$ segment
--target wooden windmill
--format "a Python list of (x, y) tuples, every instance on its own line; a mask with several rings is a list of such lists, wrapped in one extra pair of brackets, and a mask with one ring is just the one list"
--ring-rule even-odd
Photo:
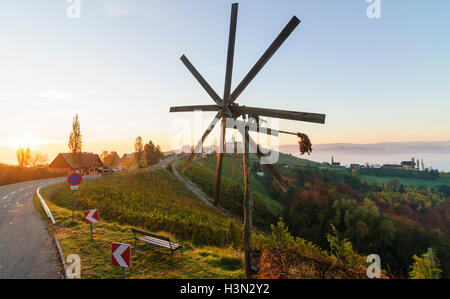
[[(216, 105), (206, 105), (171, 107), (169, 112), (217, 111), (217, 114), (188, 158), (183, 168), (183, 174), (192, 162), (196, 154), (202, 149), (202, 145), (217, 123), (221, 120), (221, 130), (220, 143), (217, 163), (214, 196), (214, 204), (218, 205), (219, 201), (223, 156), (226, 146), (225, 135), (227, 127), (227, 119), (234, 119), (234, 125), (228, 127), (233, 129), (240, 128), (239, 132), (243, 136), (245, 151), (243, 157), (245, 187), (244, 200), (244, 261), (246, 278), (251, 275), (250, 253), (252, 248), (251, 241), (252, 215), (253, 207), (249, 167), (249, 147), (256, 149), (256, 156), (261, 160), (264, 156), (263, 151), (249, 135), (249, 131), (260, 132), (276, 136), (281, 133), (295, 135), (302, 139), (301, 148), (301, 153), (310, 152), (311, 148), (308, 137), (303, 134), (265, 128), (261, 131), (260, 122), (260, 117), (267, 117), (325, 124), (325, 115), (320, 114), (240, 106), (235, 103), (237, 99), (275, 53), (300, 23), (299, 19), (294, 16), (238, 86), (231, 93), (231, 87), (238, 12), (238, 4), (234, 3), (232, 7), (225, 80), (225, 85), (223, 99), (219, 96), (191, 63), (185, 55), (181, 56), (181, 60), (196, 79), (214, 101)], [(283, 191), (287, 192), (287, 186), (282, 177), (271, 164), (263, 164), (267, 171), (272, 175)], [(235, 126), (240, 116), (244, 119), (240, 126)], [(248, 117), (249, 121), (245, 121)]]

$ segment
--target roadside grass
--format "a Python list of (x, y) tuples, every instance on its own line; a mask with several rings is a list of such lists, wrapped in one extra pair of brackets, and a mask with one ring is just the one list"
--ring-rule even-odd
[[(52, 233), (58, 237), (66, 258), (73, 253), (81, 257), (81, 275), (83, 279), (121, 279), (121, 269), (111, 265), (111, 251), (112, 243), (117, 242), (134, 245), (134, 238), (131, 230), (132, 226), (103, 220), (94, 225), (94, 240), (90, 241), (90, 226), (84, 223), (84, 214), (80, 211), (75, 212), (76, 223), (71, 223), (72, 215), (71, 209), (61, 207), (51, 202), (48, 197), (56, 194), (65, 188), (62, 184), (44, 188), (41, 192), (54, 217), (57, 224), (51, 227)], [(131, 266), (126, 272), (126, 278), (143, 279), (149, 278), (156, 279), (170, 278), (181, 279), (238, 279), (243, 277), (242, 266), (242, 253), (232, 247), (198, 246), (189, 241), (185, 242), (184, 258), (177, 252), (171, 260), (169, 251), (155, 248), (147, 245), (138, 244), (138, 250), (133, 250)], [(43, 218), (48, 219), (36, 196), (35, 202)], [(168, 232), (158, 231), (158, 234), (167, 236), (174, 240), (178, 239)]]

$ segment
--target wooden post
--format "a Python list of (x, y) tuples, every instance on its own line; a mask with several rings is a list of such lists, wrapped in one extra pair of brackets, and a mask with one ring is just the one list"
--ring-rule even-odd
[(252, 235), (252, 223), (253, 201), (252, 197), (251, 174), (249, 168), (249, 129), (246, 125), (245, 129), (244, 144), (245, 152), (243, 156), (244, 175), (245, 185), (244, 200), (243, 204), (244, 224), (243, 240), (244, 242), (244, 278), (247, 279), (251, 278), (252, 271), (251, 266)]
[[(428, 252), (429, 258), (430, 266), (432, 269), (433, 271), (435, 268), (435, 263), (433, 254), (433, 250), (432, 248), (428, 248)], [(434, 272), (433, 275), (433, 279), (438, 279), (437, 275)]]
[(223, 160), (223, 156), (225, 152), (226, 143), (225, 139), (226, 127), (226, 118), (227, 117), (223, 116), (221, 122), (221, 130), (220, 143), (218, 157), (217, 162), (215, 182), (214, 197), (214, 205), (217, 206), (219, 205), (220, 188), (221, 178)]
[(74, 223), (74, 214), (75, 210), (76, 198), (76, 192), (74, 189), (73, 194), (73, 204), (72, 219), (72, 223)]

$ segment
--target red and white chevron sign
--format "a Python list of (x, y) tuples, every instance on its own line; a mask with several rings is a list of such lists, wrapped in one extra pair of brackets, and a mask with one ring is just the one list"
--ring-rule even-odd
[(119, 243), (113, 243), (112, 248), (112, 265), (117, 266), (124, 268), (128, 268), (130, 266), (131, 260), (131, 245)]
[(86, 211), (84, 212), (85, 216), (85, 222), (88, 224), (95, 223), (99, 222), (99, 214), (97, 209), (92, 210)]

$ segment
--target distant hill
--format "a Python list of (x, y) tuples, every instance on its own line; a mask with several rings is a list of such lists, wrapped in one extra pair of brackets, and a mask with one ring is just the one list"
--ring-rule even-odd
[[(343, 165), (349, 165), (353, 163), (363, 164), (367, 163), (374, 164), (385, 164), (398, 163), (409, 160), (413, 157), (423, 159), (426, 167), (433, 168), (445, 171), (450, 171), (450, 141), (440, 141), (436, 142), (392, 142), (369, 144), (338, 143), (313, 145), (313, 151), (310, 157), (305, 156), (304, 158), (319, 162), (330, 162), (332, 156)], [(298, 156), (298, 145), (281, 145), (280, 151)]]
[[(441, 153), (446, 154), (450, 153), (450, 141), (444, 141), (440, 142), (392, 142), (369, 144), (342, 143), (320, 144), (314, 145), (314, 149), (318, 151), (334, 151), (339, 152), (344, 151), (350, 153), (354, 153), (379, 154), (383, 153), (396, 154), (402, 154), (406, 152), (411, 154), (424, 153)], [(298, 145), (280, 145), (280, 151), (282, 152), (293, 153), (298, 152)]]

